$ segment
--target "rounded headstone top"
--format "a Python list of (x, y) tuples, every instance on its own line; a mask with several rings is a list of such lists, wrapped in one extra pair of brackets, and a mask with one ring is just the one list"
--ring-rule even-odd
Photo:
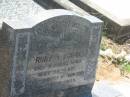
[(60, 16), (65, 16), (67, 15), (72, 16), (76, 16), (86, 19), (86, 21), (90, 21), (92, 23), (101, 22), (100, 20), (90, 15), (91, 16), (87, 15), (89, 16), (85, 15), (87, 16), (81, 16), (78, 14), (72, 11), (70, 11), (62, 9), (54, 9), (50, 10), (46, 10), (35, 15), (30, 15), (20, 20), (19, 19), (9, 20), (7, 20), (3, 21), (14, 29), (18, 29), (31, 28), (39, 23), (52, 18)]

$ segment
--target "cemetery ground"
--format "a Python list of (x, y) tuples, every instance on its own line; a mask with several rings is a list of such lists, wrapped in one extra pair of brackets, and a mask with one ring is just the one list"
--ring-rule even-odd
[(129, 40), (123, 44), (121, 45), (117, 43), (116, 43), (110, 39), (103, 35), (102, 38), (100, 49), (100, 53), (98, 61), (98, 66), (96, 75), (96, 79), (94, 87), (92, 91), (93, 97), (129, 97), (130, 93), (129, 94), (130, 86), (130, 55), (129, 57), (130, 51), (130, 44)]
[(100, 55), (98, 61), (98, 66), (96, 78), (97, 82), (99, 80), (110, 80), (112, 81), (119, 80), (125, 77), (126, 78), (130, 79), (130, 55), (129, 57), (130, 51), (130, 44), (129, 40), (122, 44), (115, 43), (114, 41), (110, 39), (103, 35), (102, 38), (100, 49)]

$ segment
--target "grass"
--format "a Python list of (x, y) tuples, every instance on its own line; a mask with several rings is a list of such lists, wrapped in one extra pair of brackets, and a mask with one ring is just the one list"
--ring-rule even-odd
[[(122, 72), (126, 72), (130, 73), (130, 62), (128, 62), (128, 61), (124, 59), (120, 59), (119, 61), (118, 59), (118, 63), (121, 67), (121, 70)], [(124, 74), (123, 73), (123, 75), (124, 75)]]

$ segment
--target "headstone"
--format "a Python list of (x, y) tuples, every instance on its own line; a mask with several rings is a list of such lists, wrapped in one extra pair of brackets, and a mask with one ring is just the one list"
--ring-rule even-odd
[(22, 21), (18, 19), (13, 20), (4, 22), (2, 28), (0, 39), (3, 37), (2, 42), (0, 53), (0, 93), (0, 97), (91, 97), (91, 90), (93, 86), (95, 79), (95, 74), (98, 55), (101, 35), (101, 30), (102, 22), (96, 18), (92, 16), (88, 15), (84, 16), (80, 16), (75, 13), (69, 11), (63, 10), (49, 10), (38, 14), (34, 16), (29, 16), (23, 19)]

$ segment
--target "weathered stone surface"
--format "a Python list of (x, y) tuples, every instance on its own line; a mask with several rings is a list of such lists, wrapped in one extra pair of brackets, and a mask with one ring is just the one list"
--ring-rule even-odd
[(41, 12), (45, 10), (37, 4), (32, 0), (0, 0), (0, 29), (2, 24), (2, 23), (5, 19), (9, 19), (9, 20), (18, 18), (20, 20), (27, 16), (33, 14), (33, 15), (35, 14), (39, 14), (37, 13)]
[(119, 0), (121, 1), (117, 0), (114, 1), (112, 0), (107, 1), (101, 0), (96, 1), (98, 0), (87, 0), (89, 1), (83, 0), (79, 0), (82, 2), (96, 10), (102, 14), (107, 17), (121, 26), (126, 26), (130, 25), (130, 13), (128, 12), (130, 8), (129, 4), (130, 2), (129, 0)]
[[(91, 97), (91, 91), (95, 78), (95, 73), (96, 67), (99, 48), (100, 42), (100, 37), (102, 22), (96, 18), (92, 16), (86, 16), (82, 17), (72, 12), (67, 11), (63, 10), (51, 10), (32, 16), (25, 17), (21, 20), (17, 19), (9, 21), (4, 21), (0, 37), (6, 37), (2, 41), (1, 47), (5, 48), (5, 54), (1, 51), (4, 55), (0, 54), (3, 59), (1, 59), (1, 63), (0, 65), (2, 68), (6, 68), (6, 74), (1, 68), (0, 71), (1, 74), (0, 79), (2, 79), (2, 83), (0, 86), (1, 93), (0, 97)], [(8, 60), (5, 62), (3, 61)], [(2, 76), (8, 76), (7, 77)]]
[(89, 15), (86, 11), (79, 7), (75, 5), (75, 4), (68, 0), (63, 0), (65, 1), (61, 0), (52, 0), (55, 2), (66, 9), (77, 12), (78, 14), (83, 15)]
[(63, 9), (63, 7), (56, 3), (52, 0), (34, 0), (34, 1), (43, 7), (45, 7), (47, 9), (54, 9), (55, 7), (59, 9)]
[(130, 93), (129, 91), (130, 89), (130, 79), (124, 78), (122, 78), (122, 79), (114, 81), (103, 80), (101, 81), (95, 82), (92, 92), (93, 97), (129, 97)]
[[(109, 82), (108, 82), (104, 80), (104, 81), (95, 82), (92, 92), (93, 97), (129, 97), (124, 95), (114, 87), (115, 85), (114, 84), (116, 83)], [(118, 81), (116, 82), (117, 86), (119, 85), (119, 82)], [(123, 87), (118, 87), (120, 88), (121, 88)]]

